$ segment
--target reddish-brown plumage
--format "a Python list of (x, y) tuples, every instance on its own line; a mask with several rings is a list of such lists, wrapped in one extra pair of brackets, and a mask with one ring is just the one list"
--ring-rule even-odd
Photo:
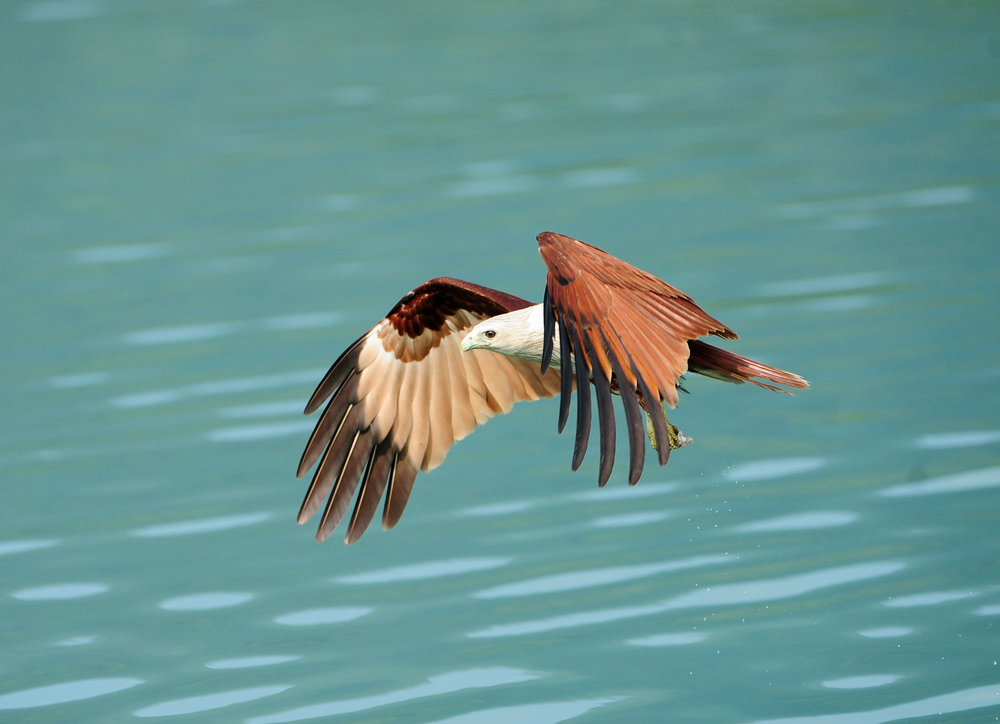
[[(441, 277), (428, 281), (404, 296), (381, 322), (351, 345), (332, 366), (305, 407), (308, 415), (330, 398), (304, 450), (297, 473), (299, 477), (319, 461), (298, 517), (302, 523), (326, 503), (316, 538), (323, 541), (341, 521), (358, 491), (345, 542), (354, 543), (369, 525), (384, 494), (383, 528), (395, 526), (407, 502), (417, 473), (440, 465), (452, 444), (494, 415), (507, 412), (515, 402), (561, 394), (559, 429), (566, 423), (572, 391), (577, 390), (577, 433), (572, 466), (575, 471), (585, 455), (591, 422), (591, 385), (595, 391), (601, 443), (599, 485), (607, 481), (614, 463), (615, 427), (612, 394), (620, 395), (628, 427), (630, 458), (629, 484), (634, 484), (642, 473), (645, 439), (642, 410), (648, 411), (658, 441), (669, 439), (662, 403), (675, 406), (680, 376), (688, 370), (734, 383), (750, 382), (776, 391), (780, 385), (803, 388), (809, 385), (798, 376), (712, 346), (697, 338), (709, 335), (735, 340), (736, 333), (700, 309), (690, 297), (659, 279), (592, 246), (566, 236), (547, 232), (538, 236), (539, 249), (548, 269), (543, 315), (545, 325), (542, 364), (475, 348), (462, 354), (458, 344), (478, 322), (532, 305), (525, 299), (457, 279)], [(560, 372), (548, 370), (557, 323), (563, 364)], [(671, 446), (659, 444), (659, 464), (666, 464)], [(567, 361), (574, 355), (576, 371)]]
[[(607, 400), (613, 382), (622, 391), (630, 440), (630, 484), (637, 482), (643, 468), (642, 407), (650, 414), (658, 440), (666, 440), (666, 419), (658, 401), (676, 406), (678, 380), (688, 370), (689, 342), (707, 334), (735, 340), (737, 334), (703, 311), (689, 296), (657, 278), (582, 241), (547, 231), (537, 237), (540, 252), (549, 270), (546, 288), (546, 307), (550, 325), (556, 321), (566, 330), (566, 339), (578, 362), (583, 362), (598, 393), (598, 413), (601, 426), (601, 460), (598, 484), (605, 484), (614, 465), (615, 420)], [(574, 467), (580, 463), (587, 447), (589, 411), (578, 403), (578, 418)], [(570, 400), (564, 391), (559, 422), (565, 423)], [(670, 449), (662, 444), (658, 448), (660, 465), (667, 463)], [(730, 374), (730, 381), (742, 381), (748, 378)]]

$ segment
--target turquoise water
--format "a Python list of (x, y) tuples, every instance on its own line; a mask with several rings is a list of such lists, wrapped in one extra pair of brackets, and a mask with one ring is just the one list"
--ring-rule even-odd
[[(5, 3), (0, 10), (0, 619), (0, 720), (6, 722), (211, 721), (549, 722), (785, 722), (993, 721), (1000, 717), (1000, 334), (1000, 8), (988, 2), (359, 3), (65, 0)], [(623, 456), (607, 489), (596, 489), (596, 455), (571, 473), (572, 435), (556, 436), (557, 401), (523, 404), (454, 447), (445, 466), (420, 476), (400, 526), (346, 547), (293, 523), (306, 484), (293, 474), (313, 420), (300, 415), (313, 386), (338, 353), (418, 283), (445, 273), (540, 301), (544, 275), (533, 236), (544, 229), (580, 237), (669, 280), (743, 336), (728, 348), (804, 375), (814, 388), (791, 397), (694, 378), (671, 419), (696, 441), (628, 489)]]

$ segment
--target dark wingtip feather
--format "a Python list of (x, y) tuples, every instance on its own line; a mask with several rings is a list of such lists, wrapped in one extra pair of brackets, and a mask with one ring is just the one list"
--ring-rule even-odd
[(551, 297), (549, 292), (547, 284), (543, 296), (543, 345), (540, 374), (544, 375), (548, 370), (550, 365), (553, 352), (555, 329), (555, 314), (553, 309)]
[[(559, 328), (561, 352), (560, 381), (560, 408), (557, 431), (561, 434), (568, 420), (572, 390), (572, 376), (573, 372), (568, 361), (571, 359), (572, 347), (566, 325), (560, 324)], [(581, 388), (578, 384), (578, 396)]]
[(590, 339), (584, 334), (581, 338), (589, 359), (595, 360), (592, 370), (592, 379), (596, 392), (599, 424), (600, 430), (600, 457), (598, 482), (600, 488), (606, 485), (613, 469), (615, 457), (616, 427), (610, 386), (610, 382), (596, 363), (597, 356)]
[[(581, 465), (587, 450), (591, 428), (592, 412), (589, 373), (587, 367), (587, 359), (581, 346), (577, 344), (575, 357), (576, 362), (577, 396), (577, 424), (572, 463), (572, 470), (576, 471)], [(566, 342), (569, 345), (569, 335), (567, 331)], [(562, 368), (568, 371), (568, 365)]]
[(373, 452), (360, 485), (360, 489), (345, 537), (345, 544), (352, 545), (360, 539), (370, 524), (378, 507), (379, 502), (395, 463), (396, 456), (392, 449), (391, 442), (387, 438), (378, 444)]
[(414, 467), (400, 454), (397, 459), (388, 483), (388, 489), (386, 493), (383, 511), (382, 528), (387, 531), (396, 525), (403, 512), (411, 492), (418, 469)]
[(341, 382), (313, 430), (301, 457), (297, 472), (297, 477), (301, 478), (320, 456), (323, 450), (335, 436), (343, 421), (353, 408), (352, 400), (357, 387), (357, 378), (356, 371), (353, 367)]
[(614, 374), (617, 379), (626, 419), (629, 440), (630, 462), (628, 482), (630, 486), (636, 484), (641, 476), (644, 464), (645, 446), (645, 432), (642, 418), (642, 414), (635, 391), (625, 374), (621, 363), (610, 349), (608, 351)]
[(666, 417), (659, 396), (651, 391), (646, 381), (641, 375), (637, 375), (644, 408), (646, 409), (652, 421), (654, 433), (657, 443), (658, 462), (661, 466), (666, 465), (670, 456), (671, 446), (661, 444), (665, 440), (669, 441), (669, 434), (667, 430)]
[(357, 358), (360, 351), (360, 347), (367, 338), (367, 334), (356, 340), (342, 353), (330, 368), (313, 393), (306, 405), (303, 414), (308, 415), (315, 411), (332, 394), (337, 391), (356, 369)]
[(355, 491), (369, 463), (374, 444), (371, 428), (356, 433), (351, 443), (349, 456), (342, 468), (339, 477), (334, 486), (319, 526), (318, 536), (322, 535), (324, 541), (339, 524), (346, 512)]
[(298, 518), (300, 522), (312, 516), (320, 506), (344, 468), (358, 432), (358, 421), (357, 408), (351, 405), (328, 445), (317, 467), (300, 509)]

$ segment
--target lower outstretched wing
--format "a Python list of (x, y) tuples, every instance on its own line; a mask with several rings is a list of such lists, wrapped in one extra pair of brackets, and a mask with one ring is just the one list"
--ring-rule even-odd
[(469, 329), (484, 319), (529, 306), (529, 301), (456, 279), (438, 278), (425, 283), (402, 298), (382, 321), (351, 345), (332, 366), (308, 402), (304, 413), (310, 414), (331, 397), (311, 435), (298, 468), (299, 477), (319, 461), (297, 519), (302, 524), (326, 502), (316, 538), (325, 541), (344, 516), (357, 489), (357, 495), (345, 539), (350, 544), (359, 539), (371, 521), (384, 492), (383, 529), (394, 526), (402, 513), (419, 470), (427, 471), (441, 464), (451, 446), (495, 415), (508, 412), (515, 402), (553, 396), (560, 386), (557, 372), (540, 373), (539, 365), (477, 349), (462, 354), (459, 344)]

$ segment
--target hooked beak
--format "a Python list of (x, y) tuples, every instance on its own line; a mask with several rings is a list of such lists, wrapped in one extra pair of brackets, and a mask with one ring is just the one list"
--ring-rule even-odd
[(460, 350), (464, 353), (476, 348), (471, 333), (464, 337), (460, 345)]

